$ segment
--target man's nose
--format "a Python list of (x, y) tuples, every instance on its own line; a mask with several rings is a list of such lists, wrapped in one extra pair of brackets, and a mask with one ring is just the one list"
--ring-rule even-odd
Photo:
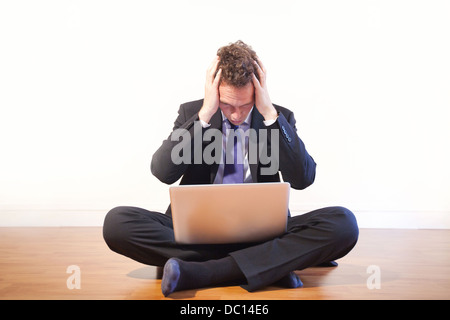
[(233, 113), (231, 113), (237, 117), (240, 117), (242, 112), (237, 108), (234, 108), (233, 111)]

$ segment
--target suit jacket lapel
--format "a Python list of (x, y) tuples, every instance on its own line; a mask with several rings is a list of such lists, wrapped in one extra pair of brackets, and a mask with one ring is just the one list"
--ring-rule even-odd
[[(264, 118), (259, 112), (255, 105), (252, 112), (251, 128), (255, 130), (257, 139), (256, 142), (259, 141), (259, 130), (265, 128), (264, 121), (263, 123)], [(258, 175), (259, 153), (259, 147), (258, 145), (257, 159), (256, 163), (249, 163), (250, 171), (252, 176), (253, 182), (258, 182)]]

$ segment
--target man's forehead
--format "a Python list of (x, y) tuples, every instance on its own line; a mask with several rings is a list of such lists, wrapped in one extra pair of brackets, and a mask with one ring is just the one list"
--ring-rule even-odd
[(239, 88), (228, 85), (222, 85), (219, 87), (220, 99), (220, 103), (226, 104), (237, 107), (244, 106), (251, 104), (253, 104), (254, 98), (254, 88), (252, 83), (244, 87)]

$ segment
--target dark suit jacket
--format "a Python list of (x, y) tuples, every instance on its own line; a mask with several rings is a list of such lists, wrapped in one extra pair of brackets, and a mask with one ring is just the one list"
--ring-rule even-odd
[[(261, 175), (261, 168), (270, 166), (270, 164), (265, 165), (258, 160), (255, 164), (249, 164), (253, 182), (280, 182), (280, 172), (284, 182), (289, 182), (293, 189), (303, 189), (314, 183), (316, 164), (313, 159), (307, 152), (304, 144), (298, 136), (296, 131), (294, 114), (289, 110), (280, 106), (274, 105), (279, 115), (276, 122), (267, 128), (263, 122), (264, 118), (255, 107), (253, 108), (251, 126), (258, 134), (258, 129), (274, 129), (279, 130), (279, 172), (272, 175)], [(190, 163), (174, 164), (171, 158), (172, 149), (180, 142), (171, 140), (172, 134), (165, 140), (153, 156), (151, 163), (151, 171), (162, 182), (171, 184), (182, 178), (180, 184), (209, 184), (213, 183), (218, 167), (218, 163), (210, 164), (203, 163), (195, 165), (193, 159)], [(192, 141), (182, 141), (193, 146), (194, 132), (194, 122), (199, 120), (198, 113), (203, 104), (203, 99), (183, 104), (180, 106), (173, 130), (181, 128), (189, 131)], [(212, 128), (222, 130), (222, 118), (220, 108), (211, 119), (209, 128), (203, 129), (203, 133)], [(266, 145), (269, 156), (271, 143), (269, 133)], [(211, 142), (202, 142), (202, 150)], [(166, 213), (171, 215), (170, 205)]]

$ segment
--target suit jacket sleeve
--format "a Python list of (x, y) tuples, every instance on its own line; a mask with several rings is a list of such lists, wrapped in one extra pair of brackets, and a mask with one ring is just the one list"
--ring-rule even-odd
[[(194, 122), (199, 120), (198, 113), (187, 115), (185, 105), (180, 106), (177, 119), (175, 121), (173, 131), (166, 140), (164, 140), (161, 146), (153, 155), (151, 163), (151, 171), (154, 176), (164, 183), (168, 184), (172, 184), (182, 177), (188, 167), (188, 163), (175, 164), (171, 159), (173, 147), (180, 144), (187, 145), (190, 149), (194, 144), (192, 140), (194, 136)], [(180, 130), (186, 130), (190, 134), (185, 136), (191, 139), (187, 141), (184, 137), (182, 141), (175, 139), (172, 140), (172, 136), (177, 129)], [(195, 153), (191, 150), (191, 157)]]
[(278, 128), (280, 132), (279, 137), (279, 171), (280, 171), (284, 181), (289, 182), (294, 189), (304, 189), (313, 183), (315, 179), (316, 165), (315, 161), (308, 153), (303, 142), (297, 134), (296, 121), (293, 113), (287, 109), (278, 107), (279, 112), (279, 116), (276, 122), (268, 128)]

